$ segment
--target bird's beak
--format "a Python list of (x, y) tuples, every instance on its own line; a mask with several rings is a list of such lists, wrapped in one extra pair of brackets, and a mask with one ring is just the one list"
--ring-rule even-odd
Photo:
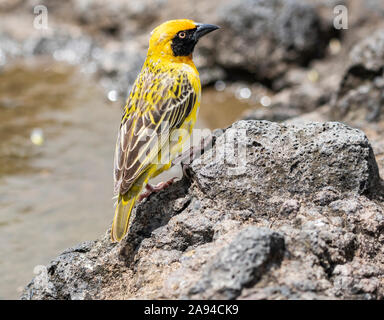
[(198, 40), (205, 35), (215, 30), (220, 28), (221, 27), (211, 24), (196, 23), (197, 31), (196, 29), (195, 35), (196, 41)]

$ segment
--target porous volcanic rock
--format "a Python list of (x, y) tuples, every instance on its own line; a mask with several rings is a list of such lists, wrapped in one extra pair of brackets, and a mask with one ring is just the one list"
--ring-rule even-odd
[(363, 132), (338, 123), (277, 124), (265, 121), (238, 121), (217, 137), (215, 145), (189, 166), (188, 175), (165, 190), (153, 195), (138, 205), (133, 215), (128, 235), (118, 244), (111, 244), (108, 230), (104, 237), (67, 250), (45, 267), (41, 267), (40, 272), (25, 289), (22, 299), (128, 299), (132, 298), (209, 299), (384, 299), (384, 272), (382, 244), (384, 240), (384, 193), (376, 162), (369, 142)]

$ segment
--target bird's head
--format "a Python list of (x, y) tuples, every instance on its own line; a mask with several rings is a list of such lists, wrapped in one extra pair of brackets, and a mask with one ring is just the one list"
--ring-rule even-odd
[(170, 20), (158, 26), (152, 31), (150, 40), (148, 53), (151, 54), (165, 55), (175, 57), (191, 56), (192, 53), (196, 44), (201, 37), (219, 28), (217, 25), (197, 23), (191, 20), (185, 19), (180, 19), (178, 20)]

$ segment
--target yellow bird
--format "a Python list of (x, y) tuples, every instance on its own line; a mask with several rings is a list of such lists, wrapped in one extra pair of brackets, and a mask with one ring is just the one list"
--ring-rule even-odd
[(144, 65), (133, 86), (126, 104), (118, 135), (115, 152), (114, 169), (114, 189), (118, 199), (111, 231), (111, 241), (120, 241), (127, 232), (131, 213), (137, 200), (141, 198), (140, 194), (145, 186), (150, 190), (159, 190), (169, 184), (164, 182), (155, 189), (148, 185), (148, 180), (170, 168), (172, 162), (182, 151), (182, 146), (191, 133), (195, 123), (201, 100), (201, 86), (198, 72), (192, 60), (192, 54), (195, 46), (199, 39), (206, 34), (219, 28), (215, 25), (198, 23), (187, 19), (166, 21), (152, 31), (147, 55)]

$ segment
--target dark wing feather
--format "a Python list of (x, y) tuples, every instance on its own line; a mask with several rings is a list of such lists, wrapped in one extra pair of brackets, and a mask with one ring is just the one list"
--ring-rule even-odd
[(186, 74), (181, 74), (176, 79), (167, 73), (154, 74), (147, 70), (142, 72), (141, 76), (136, 82), (133, 88), (127, 103), (126, 112), (123, 118), (118, 135), (116, 146), (114, 166), (115, 193), (125, 194), (140, 175), (158, 155), (158, 150), (162, 148), (169, 138), (170, 132), (174, 129), (179, 128), (191, 111), (196, 102), (197, 96)]

